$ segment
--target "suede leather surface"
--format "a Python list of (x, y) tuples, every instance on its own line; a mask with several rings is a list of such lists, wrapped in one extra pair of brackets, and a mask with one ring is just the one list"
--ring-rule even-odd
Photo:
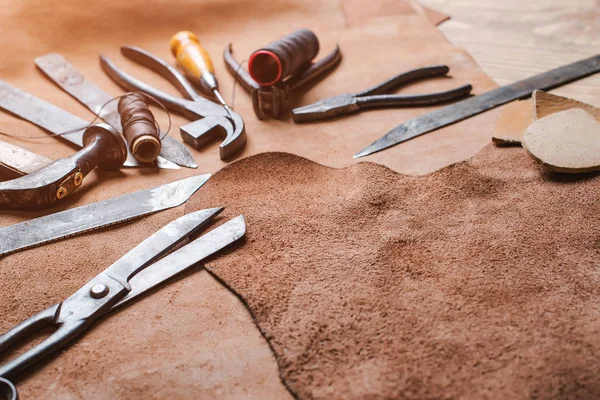
[[(98, 54), (107, 55), (124, 70), (169, 93), (177, 93), (165, 80), (119, 55), (119, 45), (137, 45), (173, 63), (168, 44), (173, 33), (186, 29), (196, 32), (213, 58), (223, 94), (230, 103), (233, 80), (225, 70), (220, 54), (230, 42), (239, 61), (247, 58), (251, 51), (299, 27), (313, 29), (320, 39), (323, 55), (339, 43), (345, 59), (335, 72), (298, 99), (298, 106), (341, 93), (361, 90), (408, 69), (431, 64), (449, 64), (452, 77), (421, 82), (404, 90), (407, 94), (447, 89), (470, 82), (478, 94), (497, 87), (463, 50), (453, 48), (423, 14), (403, 7), (401, 13), (391, 12), (360, 17), (361, 10), (337, 1), (233, 1), (221, 0), (193, 1), (140, 0), (91, 2), (47, 0), (7, 1), (0, 10), (0, 33), (4, 39), (0, 45), (0, 78), (89, 121), (93, 115), (34, 68), (34, 57), (50, 52), (60, 52), (87, 78), (114, 96), (124, 92), (99, 69)], [(241, 302), (200, 268), (98, 324), (66, 350), (16, 380), (23, 398), (96, 399), (165, 398), (290, 398), (290, 394), (281, 383), (273, 355)], [(0, 263), (0, 331), (4, 331), (38, 311), (65, 298), (160, 227), (184, 213), (184, 206), (146, 218), (1, 258)], [(414, 108), (377, 110), (319, 124), (294, 125), (289, 115), (283, 121), (259, 121), (253, 114), (249, 97), (237, 86), (234, 108), (245, 118), (248, 142), (238, 159), (268, 151), (286, 151), (330, 167), (347, 167), (355, 164), (352, 155), (400, 123), (430, 109)], [(495, 110), (364, 159), (375, 162), (402, 173), (423, 175), (473, 155), (488, 142), (499, 111)], [(117, 172), (96, 171), (87, 177), (82, 188), (60, 207), (42, 212), (1, 212), (0, 226), (184, 178), (199, 173), (216, 172), (228, 164), (219, 159), (217, 141), (192, 153), (200, 166), (197, 170), (124, 169)], [(54, 160), (71, 154), (76, 150), (58, 139), (4, 139)], [(0, 111), (0, 130), (16, 136), (46, 136), (42, 130)], [(178, 127), (189, 121), (174, 114), (172, 136), (179, 137)], [(167, 116), (156, 108), (157, 120), (166, 127)], [(209, 206), (230, 206), (219, 199)]]

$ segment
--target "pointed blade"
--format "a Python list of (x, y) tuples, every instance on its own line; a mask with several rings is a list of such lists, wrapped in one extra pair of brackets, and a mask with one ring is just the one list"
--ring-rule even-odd
[[(118, 131), (122, 132), (121, 120), (118, 110), (118, 101), (112, 101), (113, 97), (88, 80), (71, 64), (61, 55), (57, 53), (51, 53), (35, 58), (35, 65), (60, 87)], [(175, 164), (190, 168), (197, 168), (198, 166), (186, 146), (172, 137), (161, 133), (162, 141), (162, 146), (158, 164), (159, 168), (178, 169)]]
[(209, 173), (184, 179), (149, 189), (82, 206), (9, 226), (0, 229), (0, 256), (93, 230), (136, 218), (181, 205), (187, 201), (209, 178)]
[(129, 302), (164, 282), (183, 272), (188, 268), (198, 263), (242, 238), (246, 232), (246, 227), (243, 215), (237, 217), (223, 224), (146, 268), (131, 279), (129, 283), (132, 289), (126, 296), (113, 306), (110, 310), (111, 311)]
[(354, 158), (363, 157), (396, 145), (421, 135), (458, 122), (512, 101), (528, 97), (536, 90), (548, 90), (585, 77), (600, 71), (600, 54), (593, 57), (551, 70), (529, 78), (447, 106), (408, 121), (395, 128), (379, 139), (356, 154)]
[(214, 208), (186, 214), (165, 226), (138, 245), (105, 270), (104, 273), (125, 287), (129, 286), (129, 280), (138, 272), (143, 269), (151, 263), (160, 258), (180, 242), (202, 229), (217, 215), (222, 212), (223, 208)]

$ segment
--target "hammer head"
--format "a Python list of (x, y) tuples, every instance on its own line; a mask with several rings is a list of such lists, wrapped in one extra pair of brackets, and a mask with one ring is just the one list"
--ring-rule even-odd
[(232, 111), (230, 116), (221, 115), (209, 116), (200, 119), (182, 126), (180, 130), (183, 141), (188, 144), (197, 149), (206, 144), (213, 141), (216, 136), (225, 137), (220, 146), (220, 158), (224, 160), (229, 158), (242, 149), (246, 141), (245, 129), (243, 120), (240, 115)]

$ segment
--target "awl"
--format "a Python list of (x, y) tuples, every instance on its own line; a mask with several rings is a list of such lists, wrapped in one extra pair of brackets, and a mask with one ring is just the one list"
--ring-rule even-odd
[(122, 222), (178, 206), (186, 202), (209, 178), (209, 173), (184, 179), (167, 184), (75, 208), (5, 227), (0, 229), (0, 256), (61, 239)]
[[(35, 59), (35, 65), (57, 85), (76, 99), (107, 123), (122, 133), (121, 120), (117, 109), (118, 101), (112, 101), (112, 96), (105, 92), (96, 85), (88, 80), (71, 64), (61, 55), (56, 53), (49, 53)], [(168, 160), (182, 166), (190, 168), (197, 168), (197, 164), (185, 145), (171, 136), (162, 134), (162, 148), (160, 156), (163, 160)]]
[(548, 90), (585, 77), (600, 72), (600, 54), (593, 57), (561, 67), (552, 70), (535, 76), (450, 105), (420, 116), (401, 124), (373, 143), (356, 154), (354, 158), (363, 157), (401, 143), (418, 136), (455, 123), (471, 117), (512, 101), (529, 97), (536, 90)]

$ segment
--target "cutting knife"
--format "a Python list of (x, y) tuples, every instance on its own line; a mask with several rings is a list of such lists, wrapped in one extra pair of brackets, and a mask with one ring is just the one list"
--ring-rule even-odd
[(181, 205), (209, 179), (210, 174), (203, 174), (184, 179), (167, 184), (75, 208), (63, 211), (9, 226), (0, 229), (0, 256), (8, 254), (86, 232), (112, 225)]
[(410, 120), (398, 126), (373, 143), (354, 155), (354, 158), (363, 157), (383, 150), (424, 134), (434, 131), (438, 129), (461, 121), (512, 101), (529, 97), (536, 90), (548, 90), (588, 76), (600, 71), (600, 54), (596, 56), (554, 69), (518, 82), (452, 104)]

